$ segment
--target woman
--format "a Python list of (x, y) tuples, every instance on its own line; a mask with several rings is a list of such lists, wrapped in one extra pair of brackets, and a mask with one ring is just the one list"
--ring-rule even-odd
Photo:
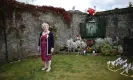
[(49, 72), (51, 69), (51, 62), (52, 54), (54, 50), (54, 38), (53, 33), (49, 31), (49, 24), (47, 23), (43, 23), (42, 26), (43, 32), (40, 33), (39, 43), (38, 47), (39, 45), (40, 54), (41, 52), (41, 57), (43, 61), (45, 66), (44, 65), (44, 69), (43, 67), (42, 70), (46, 70), (46, 72)]

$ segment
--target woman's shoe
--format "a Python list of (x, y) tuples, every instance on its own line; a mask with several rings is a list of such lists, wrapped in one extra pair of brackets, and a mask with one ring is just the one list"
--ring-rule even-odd
[(47, 68), (45, 67), (43, 68), (41, 69), (43, 70), (47, 70)]
[(52, 69), (50, 68), (49, 68), (45, 71), (48, 72)]

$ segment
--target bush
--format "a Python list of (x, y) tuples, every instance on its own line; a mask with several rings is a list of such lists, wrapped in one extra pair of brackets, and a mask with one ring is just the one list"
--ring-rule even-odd
[(110, 44), (104, 43), (100, 48), (101, 54), (104, 55), (111, 55), (112, 46)]
[(118, 49), (119, 47), (118, 46), (114, 46), (113, 43), (112, 38), (107, 37), (109, 38), (103, 38), (105, 39), (99, 38), (98, 37), (95, 41), (95, 43), (92, 47), (92, 49), (96, 51), (96, 52), (101, 54), (102, 55), (110, 56), (113, 55), (118, 55)]

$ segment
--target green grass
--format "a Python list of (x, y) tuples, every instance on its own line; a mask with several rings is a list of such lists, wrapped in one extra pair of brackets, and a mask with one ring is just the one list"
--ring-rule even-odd
[(85, 56), (67, 55), (54, 55), (52, 59), (52, 68), (51, 72), (48, 73), (44, 71), (41, 71), (42, 66), (43, 68), (42, 62), (40, 58), (30, 58), (16, 63), (10, 64), (6, 64), (0, 67), (0, 80), (133, 80), (132, 78), (130, 78), (123, 76), (119, 74), (121, 72), (112, 72), (107, 69), (107, 67), (106, 63), (108, 60), (112, 60), (116, 59), (116, 57), (112, 57), (94, 56)]

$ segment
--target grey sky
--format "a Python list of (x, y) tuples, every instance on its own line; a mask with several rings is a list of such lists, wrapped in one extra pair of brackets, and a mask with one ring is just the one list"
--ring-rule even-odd
[[(71, 10), (74, 5), (75, 7), (76, 8), (74, 9), (79, 10), (84, 12), (86, 8), (87, 9), (89, 7), (95, 8), (93, 7), (96, 6), (96, 10), (99, 11), (109, 10), (117, 8), (123, 8), (128, 7), (129, 1), (132, 2), (133, 2), (133, 0), (34, 0), (32, 3), (32, 4), (37, 5), (42, 5), (40, 6), (44, 5), (57, 7), (61, 7), (67, 10)], [(24, 2), (28, 1), (31, 3), (30, 1), (33, 1), (31, 0), (17, 0), (20, 1)]]

